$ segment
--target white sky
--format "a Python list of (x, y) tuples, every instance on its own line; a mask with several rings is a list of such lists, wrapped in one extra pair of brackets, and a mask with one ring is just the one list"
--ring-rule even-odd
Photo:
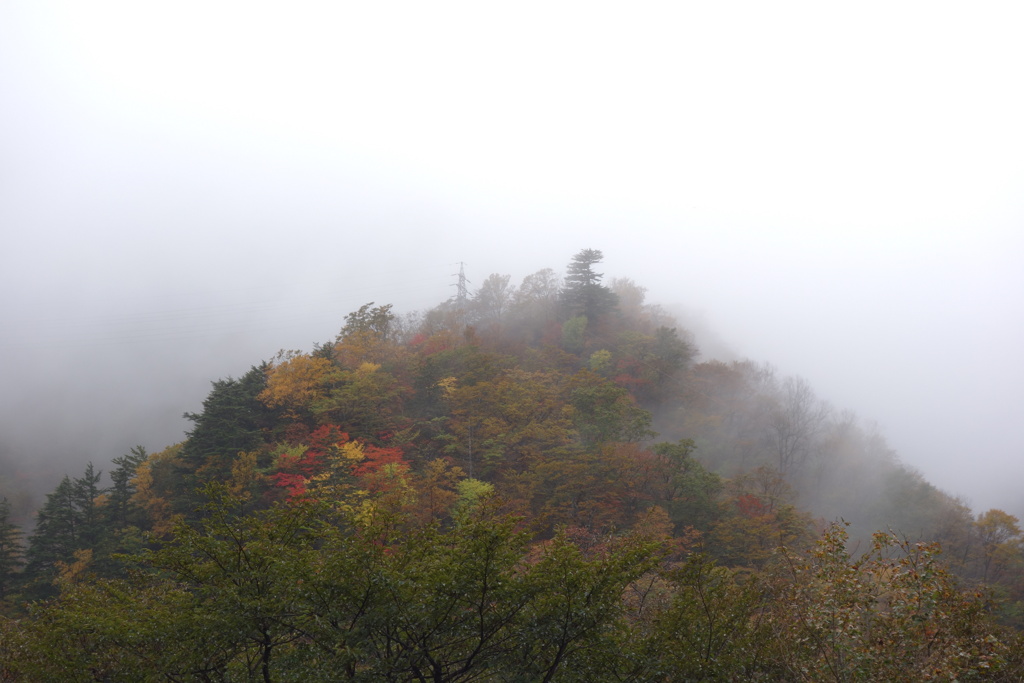
[(379, 3), (57, 2), (11, 0), (0, 7), (0, 370), (7, 379), (1, 437), (20, 454), (63, 452), (102, 463), (140, 441), (154, 449), (180, 437), (180, 412), (197, 409), (211, 379), (240, 372), (282, 347), (307, 348), (336, 334), (345, 313), (372, 299), (414, 311), (449, 296), (458, 260), (478, 284), (492, 271), (522, 276), (547, 265), (559, 269), (582, 247), (602, 248), (608, 276), (629, 276), (650, 288), (652, 300), (696, 310), (739, 353), (806, 377), (830, 402), (878, 422), (900, 454), (940, 486), (985, 506), (1024, 514), (1024, 361), (1024, 8), (1014, 3), (619, 3)]

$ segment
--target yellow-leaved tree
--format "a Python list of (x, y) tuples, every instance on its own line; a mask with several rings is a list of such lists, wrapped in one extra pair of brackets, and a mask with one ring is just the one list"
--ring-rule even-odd
[(259, 395), (259, 399), (270, 408), (283, 408), (286, 417), (298, 419), (309, 415), (313, 404), (325, 398), (331, 386), (341, 380), (341, 372), (329, 359), (302, 354), (296, 355), (279, 354), (279, 360), (271, 365), (267, 371), (267, 386)]

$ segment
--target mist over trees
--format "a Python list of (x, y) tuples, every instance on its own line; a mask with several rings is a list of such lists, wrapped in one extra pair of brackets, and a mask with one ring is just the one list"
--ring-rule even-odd
[(562, 292), (563, 303), (570, 316), (584, 316), (594, 321), (611, 311), (617, 303), (617, 296), (608, 288), (602, 285), (603, 274), (594, 272), (594, 267), (604, 259), (601, 251), (592, 249), (584, 249), (574, 256), (568, 267)]
[(406, 316), (373, 301), (346, 315), (336, 339), (253, 363), (242, 377), (215, 380), (184, 441), (153, 453), (140, 446), (101, 467), (63, 478), (37, 511), (34, 530), (26, 536), (4, 498), (0, 510), (0, 668), (4, 680), (550, 680), (555, 681), (810, 680), (1019, 680), (1024, 670), (1024, 539), (1017, 518), (999, 509), (977, 513), (903, 464), (877, 430), (818, 398), (808, 382), (750, 361), (703, 360), (691, 336), (629, 277), (603, 284), (602, 252), (587, 248), (572, 256), (563, 277), (546, 267), (514, 283), (510, 275), (490, 274), (475, 290)]

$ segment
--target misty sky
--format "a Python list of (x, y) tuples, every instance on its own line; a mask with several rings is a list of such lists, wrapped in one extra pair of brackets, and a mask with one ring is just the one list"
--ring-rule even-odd
[(11, 0), (0, 7), (0, 455), (46, 463), (56, 475), (92, 459), (102, 466), (138, 442), (155, 451), (183, 437), (182, 412), (198, 410), (213, 378), (240, 374), (282, 348), (306, 348), (335, 337), (346, 313), (371, 300), (407, 311), (428, 308), (451, 295), (459, 261), (475, 284), (494, 271), (521, 277), (548, 265), (560, 271), (581, 247), (603, 249), (605, 276), (628, 276), (649, 288), (650, 301), (684, 308), (742, 355), (804, 377), (830, 402), (877, 422), (901, 458), (980, 509), (1024, 510), (1024, 122), (1024, 10), (1012, 4), (864, 3), (670, 3), (602, 9), (590, 3), (380, 3), (58, 2)]

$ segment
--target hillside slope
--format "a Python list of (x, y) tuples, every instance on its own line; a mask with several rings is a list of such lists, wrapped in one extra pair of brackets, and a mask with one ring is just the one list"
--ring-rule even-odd
[[(152, 455), (141, 447), (114, 460), (108, 487), (92, 466), (48, 495), (20, 566), (18, 529), (0, 514), (0, 587), (8, 613), (23, 616), (27, 599), (40, 599), (22, 636), (8, 629), (0, 646), (30, 653), (19, 671), (47, 677), (54, 648), (71, 647), (79, 659), (115, 678), (115, 659), (138, 671), (212, 671), (270, 675), (270, 662), (313, 677), (311, 665), (371, 679), (377, 662), (403, 680), (469, 680), (504, 680), (513, 662), (528, 662), (529, 680), (575, 680), (565, 667), (573, 661), (582, 680), (657, 680), (712, 672), (711, 646), (722, 648), (714, 676), (781, 675), (795, 665), (829, 668), (835, 643), (786, 653), (769, 643), (818, 629), (838, 629), (869, 675), (891, 677), (893, 648), (904, 647), (900, 663), (964, 675), (992, 667), (1018, 672), (1008, 645), (1018, 637), (998, 624), (1020, 624), (1023, 556), (1017, 519), (997, 509), (978, 515), (901, 464), (880, 435), (818, 399), (807, 383), (749, 362), (702, 362), (689, 336), (630, 279), (602, 283), (599, 251), (583, 250), (570, 262), (565, 280), (545, 268), (513, 287), (508, 276), (492, 275), (477, 289), (420, 314), (400, 318), (388, 305), (368, 304), (348, 315), (337, 339), (256, 364), (243, 377), (216, 380), (185, 441)], [(209, 652), (164, 651), (167, 660), (147, 661), (141, 652), (175, 628), (186, 641), (209, 638)], [(815, 613), (824, 589), (869, 628), (854, 632)], [(51, 638), (84, 622), (111, 629), (79, 649)], [(733, 633), (712, 635), (694, 600), (709, 600)], [(138, 612), (153, 620), (132, 641), (116, 611)], [(337, 615), (331, 599), (365, 600), (367, 611)], [(707, 639), (703, 657), (682, 654), (702, 632)], [(480, 629), (468, 636), (455, 614), (475, 615)], [(192, 610), (209, 624), (170, 617), (174, 609)], [(798, 609), (786, 616), (770, 606), (782, 596)], [(847, 533), (868, 556), (847, 555)], [(236, 621), (244, 636), (220, 643)], [(339, 653), (348, 636), (362, 655)], [(595, 674), (596, 661), (619, 678)], [(911, 606), (927, 593), (930, 608)], [(344, 636), (343, 621), (361, 625)]]

